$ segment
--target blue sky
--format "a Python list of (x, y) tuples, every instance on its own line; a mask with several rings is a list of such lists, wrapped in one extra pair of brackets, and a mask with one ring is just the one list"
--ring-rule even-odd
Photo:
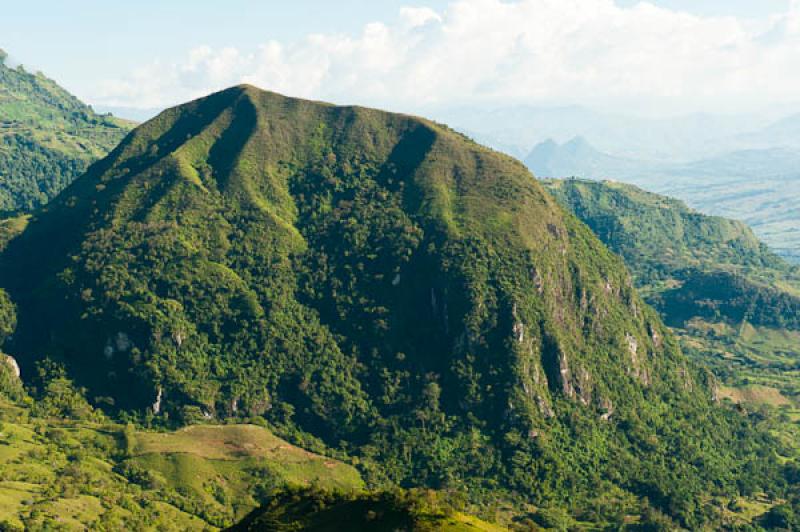
[[(497, 0), (336, 0), (297, 0), (291, 1), (247, 0), (206, 1), (194, 0), (139, 0), (135, 2), (110, 2), (106, 0), (44, 0), (9, 3), (3, 6), (0, 44), (18, 61), (47, 73), (90, 103), (142, 107), (167, 105), (234, 82), (248, 80), (305, 96), (341, 100), (351, 99), (393, 107), (407, 107), (412, 100), (432, 104), (448, 96), (465, 102), (501, 100), (572, 103), (585, 97), (610, 106), (632, 97), (647, 100), (649, 73), (639, 67), (634, 56), (638, 48), (659, 47), (637, 28), (654, 23), (653, 29), (671, 27), (686, 34), (670, 46), (679, 48), (687, 43), (709, 53), (705, 60), (715, 68), (721, 60), (727, 70), (714, 74), (728, 79), (729, 105), (735, 105), (735, 95), (752, 103), (755, 94), (743, 94), (744, 66), (736, 58), (720, 56), (721, 50), (734, 45), (756, 66), (768, 60), (754, 57), (758, 36), (748, 20), (762, 20), (763, 31), (783, 42), (779, 25), (771, 29), (766, 21), (789, 12), (791, 0), (650, 0), (667, 12), (659, 14), (633, 9), (638, 0), (616, 0), (620, 10), (608, 10), (612, 0), (582, 0), (596, 8), (596, 20), (586, 20), (578, 34), (596, 38), (605, 55), (594, 58), (590, 41), (561, 60), (573, 66), (568, 72), (552, 61), (540, 60), (544, 54), (570, 46), (574, 39), (562, 42), (557, 31), (549, 42), (538, 40), (533, 33), (549, 25), (570, 26), (575, 16), (566, 6), (561, 18), (555, 0), (521, 0), (547, 14), (539, 21), (536, 9), (517, 9), (518, 15), (503, 7), (516, 3)], [(449, 26), (458, 26), (484, 43), (508, 51), (507, 57), (489, 53), (477, 63), (488, 73), (482, 79), (472, 75), (466, 60), (459, 71), (443, 72), (441, 66), (461, 62), (456, 41), (447, 41)], [(703, 93), (706, 85), (686, 86), (697, 74), (691, 64), (677, 64), (664, 76), (685, 76), (688, 80), (656, 95), (679, 107), (691, 99), (691, 91)], [(524, 16), (531, 18), (515, 37), (520, 42), (532, 41), (523, 49), (495, 35), (498, 27)], [(603, 27), (603, 19), (632, 28), (629, 55), (619, 52), (620, 45), (609, 41), (612, 29)], [(619, 74), (609, 77), (590, 69), (597, 65), (641, 72), (639, 79), (622, 80)], [(486, 25), (452, 14), (455, 3), (473, 7), (458, 12), (486, 12)], [(795, 48), (768, 57), (776, 71), (792, 59)], [(419, 36), (420, 45), (401, 56), (390, 49)], [(408, 25), (408, 16), (401, 16), (402, 7), (430, 8), (412, 12), (424, 22)], [(390, 94), (397, 81), (420, 75), (397, 96)], [(571, 79), (576, 87), (595, 83), (593, 91), (563, 91)], [(536, 68), (538, 80), (522, 77), (515, 69)], [(692, 25), (679, 18), (679, 12), (693, 13), (701, 23)], [(725, 34), (738, 35), (740, 31), (753, 33), (727, 45)], [(736, 25), (710, 22), (713, 17), (735, 17)], [(311, 35), (323, 35), (324, 44), (305, 44)], [(464, 53), (484, 53), (477, 41), (473, 52), (467, 43)], [(584, 64), (590, 65), (586, 79), (577, 74)], [(372, 53), (373, 46), (385, 47), (383, 57)], [(466, 80), (462, 86), (449, 83), (447, 77)], [(699, 37), (700, 32), (716, 35), (715, 41)], [(654, 49), (654, 61), (669, 51)], [(376, 62), (395, 66), (391, 73)], [(429, 55), (441, 54), (438, 65)], [(710, 97), (701, 93), (696, 105)], [(371, 34), (383, 27), (387, 35)], [(412, 95), (415, 86), (425, 91)], [(441, 77), (435, 85), (428, 79)]]
[(33, 64), (62, 79), (76, 78), (80, 75), (94, 75), (97, 68), (112, 72), (121, 71), (128, 65), (145, 62), (155, 58), (176, 59), (192, 47), (199, 45), (252, 47), (268, 39), (292, 40), (317, 32), (357, 32), (367, 23), (373, 21), (388, 21), (396, 17), (399, 9), (406, 5), (424, 5), (440, 9), (447, 6), (448, 1), (436, 0), (417, 2), (402, 0), (295, 0), (285, 1), (263, 0), (142, 0), (118, 2), (105, 0), (41, 0), (11, 2), (3, 6), (0, 45), (25, 62)]

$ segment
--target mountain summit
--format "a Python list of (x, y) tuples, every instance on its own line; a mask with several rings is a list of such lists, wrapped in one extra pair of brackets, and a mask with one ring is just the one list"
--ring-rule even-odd
[(262, 416), (288, 434), (302, 434), (359, 455), (371, 478), (418, 485), (467, 487), (483, 503), (490, 492), (542, 501), (591, 493), (603, 487), (645, 495), (689, 525), (697, 517), (685, 497), (686, 490), (733, 492), (753, 437), (738, 415), (714, 406), (708, 377), (689, 364), (655, 313), (641, 301), (621, 260), (606, 249), (583, 224), (563, 210), (519, 162), (474, 143), (444, 126), (415, 117), (289, 98), (240, 85), (167, 111), (133, 131), (118, 147), (37, 214), (0, 257), (0, 279), (18, 308), (18, 329), (8, 349), (28, 373), (35, 360), (45, 356), (61, 362), (98, 402), (116, 409), (189, 423), (202, 419)]

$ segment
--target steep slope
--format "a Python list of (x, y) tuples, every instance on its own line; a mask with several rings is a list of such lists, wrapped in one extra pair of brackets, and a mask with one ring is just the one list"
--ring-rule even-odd
[(735, 388), (722, 392), (737, 401), (756, 402), (800, 408), (795, 399), (800, 392), (797, 382), (800, 332), (800, 271), (768, 250), (745, 224), (722, 218), (705, 216), (688, 208), (680, 201), (646, 192), (633, 186), (612, 182), (572, 180), (544, 180), (546, 188), (581, 219), (613, 250), (621, 255), (634, 273), (637, 285), (661, 312), (665, 321), (677, 329), (684, 341), (684, 349), (711, 366), (724, 383)]
[(754, 434), (743, 417), (714, 406), (708, 375), (689, 364), (655, 313), (641, 301), (621, 260), (605, 248), (578, 219), (566, 214), (519, 163), (426, 120), (355, 107), (340, 107), (293, 99), (242, 85), (167, 111), (135, 130), (113, 152), (33, 217), (0, 257), (0, 279), (18, 308), (19, 327), (8, 348), (27, 372), (36, 359), (46, 356), (61, 362), (96, 401), (124, 411), (187, 423), (205, 419), (263, 416), (289, 434), (313, 436), (356, 455), (369, 482), (466, 489), (479, 505), (498, 499), (572, 506), (572, 512), (583, 512), (586, 499), (622, 498), (635, 509), (641, 496), (690, 527), (710, 517), (701, 501), (709, 492), (726, 496), (759, 488), (782, 489), (768, 436)]
[(642, 190), (636, 186), (617, 182), (574, 179), (561, 180), (547, 179), (542, 182), (550, 193), (589, 226), (597, 236), (614, 251), (621, 255), (644, 287), (675, 278), (681, 270), (712, 269), (734, 273), (765, 284), (779, 279), (800, 289), (800, 271), (770, 251), (744, 223), (719, 217), (707, 216), (687, 207), (682, 201)]
[(0, 211), (29, 210), (45, 203), (85, 171), (90, 163), (108, 153), (132, 127), (130, 123), (105, 115), (99, 115), (86, 105), (40, 73), (34, 74), (28, 72), (22, 67), (11, 68), (5, 64), (7, 54), (0, 49)]
[(756, 325), (800, 329), (800, 271), (770, 251), (745, 224), (723, 218), (706, 216), (690, 209), (678, 200), (646, 192), (634, 186), (618, 183), (572, 179), (568, 180), (547, 180), (543, 182), (548, 191), (587, 224), (602, 241), (624, 258), (636, 277), (637, 284), (661, 311), (668, 323), (681, 326), (694, 317), (722, 319), (737, 324), (746, 319)]
[(310, 486), (352, 492), (363, 490), (363, 483), (355, 469), (334, 459), (307, 452), (277, 438), (266, 428), (244, 425), (194, 427), (174, 433), (142, 431), (101, 418), (86, 420), (56, 419), (32, 415), (30, 408), (0, 400), (0, 419), (3, 429), (3, 451), (0, 455), (0, 527), (4, 530), (132, 530), (207, 531), (229, 526), (244, 518), (263, 501), (264, 493), (287, 487), (301, 488)]

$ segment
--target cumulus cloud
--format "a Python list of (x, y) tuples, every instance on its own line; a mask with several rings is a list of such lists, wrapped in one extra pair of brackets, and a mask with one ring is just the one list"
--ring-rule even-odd
[(105, 81), (93, 100), (104, 105), (156, 107), (177, 103), (242, 81), (290, 95), (411, 110), (432, 105), (486, 103), (583, 103), (618, 106), (672, 101), (691, 109), (717, 105), (750, 105), (756, 102), (795, 102), (800, 89), (800, 0), (795, 0), (785, 14), (757, 21), (730, 17), (706, 17), (660, 8), (643, 1), (631, 7), (620, 7), (611, 0), (454, 0), (440, 12), (424, 7), (402, 8), (394, 20), (369, 23), (358, 34), (312, 34), (294, 42), (266, 41), (256, 49), (198, 47), (189, 51), (181, 64), (151, 63), (135, 70), (126, 78)]

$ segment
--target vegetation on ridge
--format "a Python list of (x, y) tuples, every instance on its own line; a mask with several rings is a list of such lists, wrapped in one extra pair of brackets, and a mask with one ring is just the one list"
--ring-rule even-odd
[(419, 490), (372, 493), (347, 493), (292, 489), (278, 495), (268, 505), (253, 512), (240, 523), (230, 529), (231, 532), (262, 532), (278, 530), (299, 530), (321, 532), (325, 531), (378, 532), (389, 530), (398, 530), (420, 532), (499, 532), (506, 529), (457, 512), (451, 501), (444, 500), (442, 495), (431, 491)]
[(98, 115), (90, 108), (41, 73), (29, 73), (21, 66), (11, 68), (5, 64), (6, 54), (0, 50), (0, 211), (28, 211), (44, 204), (85, 171), (91, 162), (106, 155), (124, 136), (131, 128), (131, 124), (108, 115)]
[(313, 450), (331, 448), (356, 463), (369, 487), (415, 486), (467, 492), (469, 507), (495, 519), (508, 507), (513, 515), (567, 527), (581, 522), (620, 527), (630, 520), (694, 528), (727, 524), (727, 502), (764, 492), (770, 500), (787, 495), (788, 473), (771, 435), (757, 431), (748, 415), (713, 403), (713, 378), (689, 362), (655, 312), (641, 300), (622, 261), (599, 242), (589, 229), (557, 204), (518, 162), (475, 144), (445, 127), (421, 119), (355, 107), (341, 107), (287, 98), (248, 87), (236, 87), (167, 111), (134, 131), (117, 148), (33, 217), (0, 256), (0, 282), (17, 307), (18, 328), (7, 347), (27, 372), (43, 357), (61, 364), (98, 407), (139, 424), (162, 426), (264, 417), (280, 435)]
[[(615, 182), (569, 179), (542, 181), (547, 190), (592, 229), (601, 240), (623, 257), (636, 278), (637, 285), (665, 316), (666, 321), (676, 324), (701, 312), (737, 323), (745, 316), (756, 325), (776, 325), (800, 328), (796, 313), (800, 305), (800, 269), (789, 264), (769, 250), (744, 223), (723, 218), (707, 216), (690, 209), (681, 201), (647, 192), (634, 186)], [(708, 301), (707, 307), (702, 309), (701, 301)], [(724, 293), (724, 297), (714, 294), (714, 290)]]
[(720, 218), (705, 216), (689, 209), (679, 201), (643, 191), (631, 185), (570, 179), (543, 181), (548, 190), (591, 227), (601, 239), (624, 257), (634, 273), (637, 284), (679, 336), (684, 352), (713, 371), (719, 380), (719, 397), (756, 412), (762, 420), (762, 428), (778, 435), (797, 455), (800, 430), (800, 322), (800, 272), (765, 248), (744, 224)]

